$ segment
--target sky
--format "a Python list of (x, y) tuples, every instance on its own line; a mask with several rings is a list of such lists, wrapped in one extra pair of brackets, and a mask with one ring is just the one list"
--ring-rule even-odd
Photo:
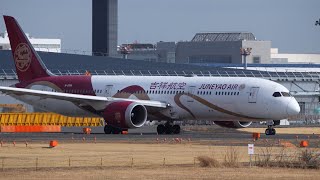
[[(118, 44), (135, 42), (146, 43), (155, 43), (161, 41), (189, 41), (198, 32), (235, 31), (242, 31), (251, 32), (256, 36), (257, 40), (268, 40), (272, 41), (272, 47), (279, 48), (279, 52), (284, 53), (320, 53), (320, 26), (315, 26), (315, 22), (320, 19), (320, 0), (119, 0), (118, 5)], [(24, 31), (37, 38), (62, 38), (62, 49), (91, 51), (91, 20), (92, 9), (91, 0), (28, 0), (24, 1), (18, 0), (1, 0), (0, 5), (0, 15), (10, 15), (15, 17)], [(0, 32), (5, 31), (5, 26), (2, 18), (0, 21)]]

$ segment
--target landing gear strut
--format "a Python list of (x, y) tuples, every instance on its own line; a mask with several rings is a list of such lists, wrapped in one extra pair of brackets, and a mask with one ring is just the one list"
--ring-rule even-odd
[(172, 122), (167, 121), (165, 124), (161, 124), (157, 126), (157, 133), (160, 134), (180, 134), (180, 129), (181, 129), (179, 125), (172, 125)]
[(109, 125), (105, 125), (104, 130), (105, 134), (120, 134), (122, 130), (121, 129), (121, 128), (116, 127)]

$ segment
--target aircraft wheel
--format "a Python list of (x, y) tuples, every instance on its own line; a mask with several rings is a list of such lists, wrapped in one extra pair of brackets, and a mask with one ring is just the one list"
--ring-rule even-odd
[(276, 130), (273, 128), (268, 128), (265, 130), (265, 134), (268, 135), (275, 135), (276, 134)]
[(112, 134), (120, 134), (121, 133), (121, 129), (117, 127), (113, 127), (112, 132)]
[(173, 130), (173, 126), (168, 124), (165, 126), (165, 133), (168, 134), (172, 134)]
[(161, 124), (157, 126), (157, 133), (160, 134), (164, 134), (165, 132), (165, 126), (162, 124)]
[(173, 125), (172, 130), (173, 134), (180, 134), (180, 129), (181, 129), (179, 125)]
[(270, 135), (269, 129), (266, 129), (265, 132), (266, 135)]
[(113, 129), (113, 127), (109, 125), (105, 125), (104, 130), (105, 134), (111, 134)]

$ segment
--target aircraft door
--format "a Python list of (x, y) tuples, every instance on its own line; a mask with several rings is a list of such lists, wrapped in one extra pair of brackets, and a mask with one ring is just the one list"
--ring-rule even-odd
[(105, 88), (105, 97), (111, 97), (112, 95), (112, 93), (113, 85), (106, 85)]
[(248, 101), (248, 103), (256, 103), (257, 101), (257, 96), (259, 91), (259, 87), (251, 87), (249, 94)]
[[(189, 86), (188, 89), (188, 94), (190, 94), (194, 95), (194, 94), (196, 87), (197, 86)], [(188, 102), (194, 102), (194, 99), (190, 97), (189, 96)]]

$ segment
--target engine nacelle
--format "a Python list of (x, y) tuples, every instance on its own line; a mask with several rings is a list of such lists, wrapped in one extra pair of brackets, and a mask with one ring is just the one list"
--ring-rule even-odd
[(144, 125), (147, 119), (147, 111), (145, 107), (145, 106), (139, 104), (134, 102), (126, 101), (122, 101), (118, 102), (114, 102), (110, 104), (105, 108), (103, 112), (103, 116), (107, 124), (115, 126), (122, 128), (138, 128)]
[(244, 128), (248, 127), (253, 123), (251, 122), (234, 121), (215, 121), (214, 123), (222, 127), (231, 128)]

